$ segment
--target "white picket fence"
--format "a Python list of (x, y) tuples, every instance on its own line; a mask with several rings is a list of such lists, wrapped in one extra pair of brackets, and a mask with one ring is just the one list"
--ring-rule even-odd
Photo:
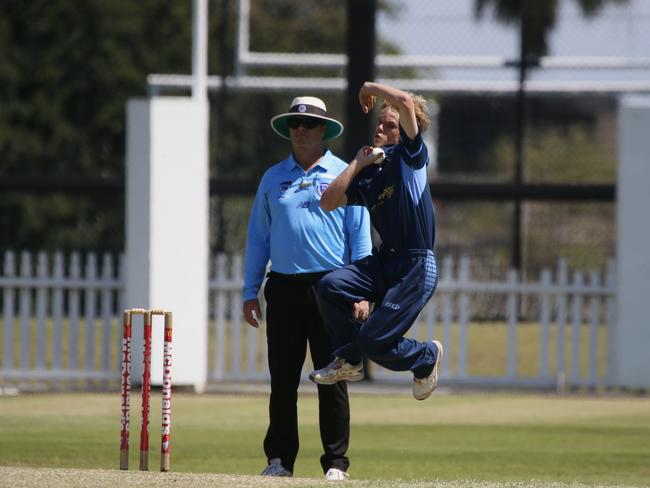
[[(446, 351), (441, 370), (441, 383), (450, 386), (472, 386), (530, 388), (615, 387), (615, 288), (613, 263), (603, 277), (597, 273), (569, 272), (562, 260), (554, 272), (543, 270), (539, 282), (522, 282), (513, 270), (505, 281), (480, 281), (470, 277), (470, 260), (462, 257), (457, 264), (449, 259), (442, 261), (439, 287), (408, 335), (423, 340), (437, 338), (443, 341)], [(122, 261), (106, 254), (100, 259), (94, 254), (55, 255), (52, 260), (42, 253), (35, 256), (22, 252), (19, 261), (13, 253), (6, 252), (0, 276), (3, 345), (0, 363), (0, 384), (109, 388), (115, 388), (119, 379), (120, 332), (124, 285)], [(215, 258), (207, 288), (209, 295), (209, 380), (213, 382), (264, 382), (268, 380), (264, 323), (258, 330), (247, 325), (241, 315), (242, 258), (220, 255)], [(371, 366), (371, 375), (377, 383), (410, 381), (409, 373), (395, 373)], [(478, 303), (491, 303), (497, 315), (489, 323), (476, 312)], [(311, 366), (308, 360), (303, 371), (308, 372)]]
[(15, 255), (8, 251), (4, 257), (3, 272), (0, 276), (0, 286), (2, 290), (2, 330), (3, 342), (0, 381), (39, 381), (72, 382), (82, 380), (115, 380), (119, 376), (117, 363), (119, 338), (118, 318), (123, 281), (120, 273), (114, 272), (113, 258), (109, 255), (103, 255), (100, 274), (97, 256), (90, 253), (82, 264), (80, 253), (71, 253), (66, 267), (63, 254), (56, 254), (52, 263), (46, 254), (40, 252), (35, 259), (27, 252), (21, 253), (19, 272)]

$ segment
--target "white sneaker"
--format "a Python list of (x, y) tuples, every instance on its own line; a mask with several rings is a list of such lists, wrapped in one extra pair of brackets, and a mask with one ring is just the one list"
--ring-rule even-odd
[(264, 476), (287, 477), (292, 477), (292, 472), (289, 471), (282, 466), (280, 458), (274, 458), (269, 461), (269, 465), (262, 471), (261, 475)]
[(349, 479), (350, 475), (346, 472), (336, 468), (330, 468), (325, 475), (325, 479), (329, 481), (341, 481)]
[(437, 348), (438, 353), (436, 359), (433, 370), (430, 375), (424, 378), (414, 378), (413, 395), (416, 400), (423, 400), (429, 397), (434, 390), (436, 389), (438, 381), (438, 367), (443, 357), (443, 346), (439, 341), (435, 340), (433, 342)]
[(317, 384), (330, 385), (342, 380), (349, 381), (358, 381), (364, 379), (363, 364), (362, 362), (356, 365), (351, 364), (342, 358), (335, 357), (334, 361), (332, 362), (324, 368), (314, 371), (309, 375), (309, 379)]

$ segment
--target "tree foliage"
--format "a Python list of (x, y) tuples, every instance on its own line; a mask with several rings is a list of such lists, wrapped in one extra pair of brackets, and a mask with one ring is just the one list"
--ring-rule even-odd
[(255, 0), (251, 6), (251, 34), (250, 47), (252, 51), (265, 52), (328, 53), (345, 53), (345, 28), (346, 2), (341, 1), (335, 2), (328, 0), (314, 0), (301, 2), (282, 0)]
[[(497, 20), (506, 24), (519, 24), (522, 18), (525, 19), (526, 25), (525, 33), (527, 46), (531, 54), (543, 56), (548, 54), (548, 36), (555, 26), (561, 2), (560, 0), (475, 0), (475, 16), (480, 19), (487, 10), (492, 9)], [(627, 4), (630, 0), (574, 0), (585, 17), (592, 17), (596, 15), (608, 4)]]
[[(37, 178), (88, 176), (124, 177), (125, 107), (128, 98), (146, 95), (146, 75), (152, 72), (188, 72), (191, 62), (191, 2), (170, 2), (163, 0), (145, 0), (137, 2), (126, 0), (84, 0), (30, 1), (8, 0), (0, 3), (0, 168), (0, 176), (29, 176)], [(89, 249), (118, 251), (123, 248), (123, 198), (119, 196), (104, 198), (89, 196), (22, 194), (0, 195), (0, 249)]]
[[(151, 73), (190, 73), (191, 65), (192, 0), (56, 0), (5, 0), (0, 3), (0, 177), (23, 176), (44, 179), (82, 176), (124, 178), (126, 119), (125, 109), (128, 98), (147, 96), (147, 75)], [(0, 196), (0, 248), (122, 251), (124, 239), (124, 196), (5, 193)], [(295, 93), (234, 93), (226, 90), (211, 94), (211, 177), (255, 179), (273, 162), (285, 156), (291, 148), (270, 130), (269, 117), (285, 110)], [(251, 2), (251, 49), (263, 51), (292, 52), (345, 52), (345, 2), (277, 0), (255, 0)], [(236, 0), (213, 0), (209, 2), (209, 74), (228, 76), (233, 73)], [(340, 97), (314, 93), (325, 98), (334, 117), (342, 117)], [(390, 0), (378, 2), (381, 8), (388, 8)], [(289, 70), (279, 70), (286, 76)]]
[(162, 0), (128, 1), (79, 0), (35, 1), (26, 2), (15, 0), (0, 3), (0, 13), (3, 23), (0, 52), (3, 56), (0, 83), (2, 87), (2, 110), (0, 114), (0, 142), (3, 174), (64, 174), (121, 175), (123, 171), (125, 101), (130, 97), (146, 95), (146, 74), (153, 72), (187, 72), (190, 67), (190, 2), (170, 2)]
[[(38, 178), (89, 176), (124, 178), (126, 100), (147, 95), (147, 75), (151, 73), (190, 73), (191, 65), (192, 0), (3, 0), (0, 4), (0, 178), (17, 175)], [(0, 249), (124, 250), (124, 196), (5, 193), (0, 195)], [(257, 179), (269, 165), (287, 155), (291, 147), (274, 134), (269, 125), (270, 117), (285, 110), (293, 96), (308, 95), (323, 96), (333, 117), (344, 119), (343, 96), (330, 93), (234, 93), (227, 90), (211, 94), (210, 176), (224, 178)], [(266, 52), (297, 52), (344, 53), (346, 3), (329, 0), (252, 0), (250, 49)], [(226, 76), (233, 74), (236, 0), (210, 0), (208, 73)], [(523, 0), (475, 0), (477, 16), (494, 7), (498, 19), (515, 22)], [(530, 0), (539, 26), (536, 36), (544, 40), (555, 22), (557, 0)], [(586, 15), (596, 15), (606, 3), (624, 3), (628, 0), (578, 0)], [(236, 215), (225, 204), (216, 219), (246, 219), (247, 208)], [(378, 0), (377, 7), (394, 16), (399, 10), (395, 0)], [(302, 70), (300, 75), (344, 76), (343, 71)], [(292, 70), (265, 68), (249, 73), (292, 75)], [(397, 52), (396, 48), (378, 37), (378, 52)], [(332, 142), (332, 149), (341, 152), (341, 139)]]

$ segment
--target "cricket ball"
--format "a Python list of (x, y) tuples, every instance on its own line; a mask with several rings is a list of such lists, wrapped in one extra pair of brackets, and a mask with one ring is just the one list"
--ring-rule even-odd
[(384, 150), (378, 147), (373, 147), (371, 153), (373, 157), (373, 163), (376, 164), (380, 164), (383, 162), (385, 155)]

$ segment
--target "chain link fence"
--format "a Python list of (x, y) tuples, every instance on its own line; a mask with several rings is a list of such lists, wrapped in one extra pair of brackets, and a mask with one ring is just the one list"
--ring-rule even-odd
[[(598, 185), (615, 188), (617, 165), (617, 105), (621, 94), (650, 90), (650, 64), (646, 57), (650, 47), (650, 6), (638, 1), (607, 5), (595, 15), (587, 16), (572, 2), (560, 2), (555, 24), (547, 37), (547, 56), (539, 59), (535, 67), (528, 70), (523, 117), (519, 117), (518, 83), (519, 31), (515, 18), (509, 26), (497, 22), (490, 4), (477, 13), (478, 1), (405, 0), (377, 2), (376, 47), (376, 78), (423, 94), (429, 101), (435, 122), (425, 138), (432, 156), (431, 184), (509, 184), (515, 182), (518, 134), (522, 136), (521, 166), (524, 185)], [(245, 0), (250, 10), (249, 40), (240, 62), (241, 88), (228, 91), (229, 102), (249, 97), (255, 105), (255, 132), (240, 134), (247, 143), (243, 151), (256, 154), (257, 167), (227, 166), (237, 159), (234, 152), (213, 151), (214, 175), (258, 179), (267, 167), (289, 154), (290, 146), (274, 137), (267, 121), (286, 107), (293, 96), (310, 94), (324, 98), (332, 115), (344, 121), (345, 33), (346, 9), (329, 7), (327, 1), (315, 1), (292, 12), (312, 32), (292, 41), (281, 34), (285, 28), (283, 2), (274, 2), (272, 9), (268, 0)], [(522, 270), (534, 279), (544, 267), (553, 269), (561, 257), (571, 266), (603, 271), (616, 252), (615, 202), (611, 197), (575, 200), (570, 198), (523, 199), (521, 212)], [(486, 277), (503, 277), (511, 263), (515, 202), (507, 198), (477, 199), (470, 194), (451, 199), (435, 195), (437, 214), (437, 251), (440, 257), (470, 255)], [(213, 250), (231, 252), (244, 248), (249, 203), (244, 197), (213, 196)], [(324, 27), (319, 20), (328, 21), (330, 35), (320, 39), (312, 33)], [(277, 88), (278, 76), (288, 77), (285, 88)], [(336, 153), (343, 147), (340, 139), (331, 145)], [(289, 59), (299, 53), (303, 57), (292, 64)], [(223, 92), (213, 92), (214, 106)], [(267, 89), (250, 89), (267, 82)], [(213, 147), (222, 149), (225, 143), (215, 142)]]

